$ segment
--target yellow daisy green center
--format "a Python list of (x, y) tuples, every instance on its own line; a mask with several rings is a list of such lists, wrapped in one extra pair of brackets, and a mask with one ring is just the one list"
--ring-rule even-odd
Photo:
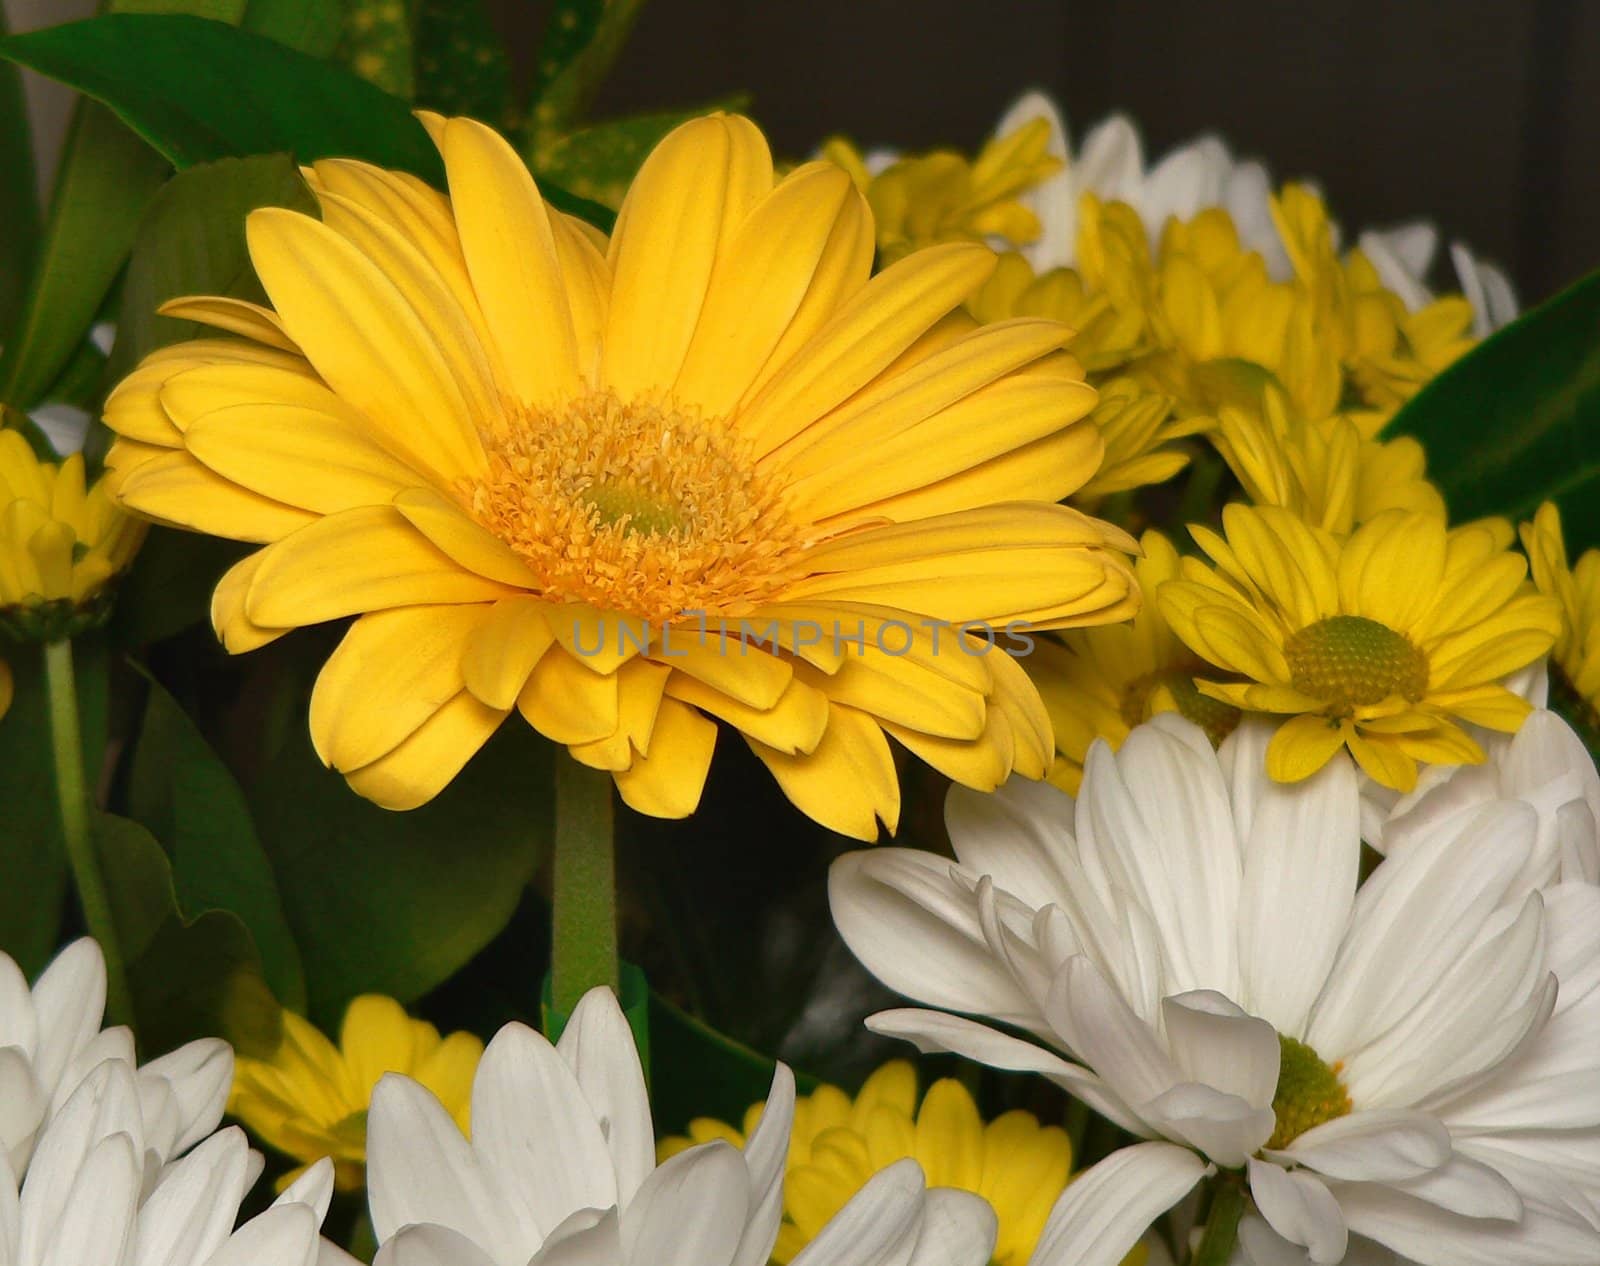
[(1358, 707), (1375, 705), (1397, 694), (1412, 703), (1421, 700), (1427, 692), (1429, 677), (1427, 656), (1404, 636), (1377, 621), (1358, 615), (1337, 615), (1317, 621), (1299, 630), (1286, 641), (1284, 649), (1292, 686), (1302, 693), (1328, 702), (1333, 715), (1348, 716)]
[(1123, 690), (1120, 707), (1122, 719), (1130, 730), (1153, 716), (1151, 702), (1161, 692), (1184, 717), (1202, 728), (1213, 744), (1218, 746), (1236, 728), (1243, 714), (1238, 708), (1202, 693), (1198, 688), (1192, 673), (1178, 668), (1167, 668), (1143, 675), (1130, 682)]
[(1281, 1149), (1312, 1128), (1351, 1113), (1353, 1104), (1340, 1076), (1342, 1064), (1326, 1064), (1308, 1044), (1280, 1034), (1281, 1061), (1279, 1079), (1272, 1105), (1276, 1120), (1276, 1127), (1266, 1146), (1270, 1149)]
[(516, 413), (501, 433), (484, 436), (488, 474), (463, 492), (475, 518), (513, 550), (540, 579), (544, 594), (650, 620), (667, 620), (686, 610), (736, 616), (747, 612), (786, 581), (801, 537), (784, 510), (779, 484), (757, 472), (754, 461), (719, 423), (668, 402), (622, 401), (608, 391), (593, 391), (550, 408)]

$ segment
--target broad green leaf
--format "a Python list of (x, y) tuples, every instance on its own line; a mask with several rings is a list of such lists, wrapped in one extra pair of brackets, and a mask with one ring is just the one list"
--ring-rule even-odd
[(1443, 490), (1453, 519), (1460, 521), (1492, 514), (1527, 520), (1546, 498), (1558, 503), (1571, 551), (1600, 543), (1600, 275), (1598, 271), (1496, 333), (1429, 383), (1391, 421), (1384, 435), (1414, 435), (1426, 449), (1428, 475)]
[(301, 1013), (305, 1008), (305, 981), (299, 953), (289, 929), (275, 877), (258, 840), (246, 798), (231, 773), (179, 705), (158, 682), (149, 677), (149, 694), (134, 754), (128, 794), (129, 813), (163, 842), (170, 859), (178, 902), (185, 909), (221, 909), (234, 913), (249, 931), (259, 953), (265, 979), (284, 1006)]
[(0, 355), (0, 400), (25, 410), (40, 402), (85, 343), (87, 332), (125, 259), (142, 212), (167, 175), (168, 164), (103, 107), (85, 102), (76, 114), (70, 130), (34, 276), (21, 317)]
[(243, 1053), (263, 1055), (276, 1048), (281, 1030), (281, 1011), (262, 975), (258, 955), (244, 924), (231, 912), (216, 910), (186, 912), (178, 902), (167, 854), (147, 829), (130, 819), (101, 813), (95, 819), (95, 841), (111, 899), (112, 915), (127, 968), (138, 1037), (144, 1055), (159, 1053), (199, 1036), (221, 1035)]
[(139, 226), (122, 291), (122, 305), (109, 370), (112, 381), (121, 377), (154, 348), (203, 334), (205, 327), (156, 315), (156, 308), (170, 298), (194, 294), (223, 295), (265, 303), (266, 299), (250, 263), (245, 237), (245, 218), (250, 211), (261, 206), (285, 207), (316, 214), (316, 203), (292, 161), (286, 155), (263, 155), (199, 164), (175, 176), (161, 189)]
[(537, 137), (557, 135), (570, 130), (589, 105), (622, 48), (644, 0), (554, 0), (537, 60), (532, 129)]
[(406, 0), (346, 0), (342, 34), (336, 53), (337, 60), (356, 74), (387, 92), (409, 100), (414, 92), (413, 51), (410, 16)]
[(510, 67), (506, 47), (492, 23), (485, 0), (422, 0), (417, 19), (416, 60), (416, 102), (447, 115), (467, 115), (493, 124), (505, 120), (510, 93)]
[(356, 157), (442, 183), (442, 166), (438, 154), (406, 103), (352, 74), (258, 34), (189, 16), (107, 15), (0, 40), (0, 55), (73, 86), (109, 107), (179, 169), (225, 157), (286, 151), (301, 163), (332, 156)]
[[(40, 646), (14, 643), (0, 633), (0, 656), (11, 668), (14, 685), (12, 706), (0, 719), (0, 893), (0, 945), (30, 976), (42, 968), (59, 946), (68, 893), (68, 874), (55, 788), (47, 695)], [(73, 649), (85, 777), (89, 787), (99, 786), (107, 743), (107, 656), (102, 635), (87, 635), (74, 640)]]
[(679, 124), (717, 109), (738, 108), (730, 103), (718, 103), (691, 110), (660, 112), (600, 123), (560, 136), (541, 140), (533, 157), (533, 166), (542, 179), (552, 179), (575, 194), (615, 210), (620, 207), (624, 194), (640, 166), (656, 144)]
[(334, 51), (341, 33), (346, 0), (249, 0), (240, 24), (244, 29), (264, 35), (316, 57), (326, 57)]
[[(739, 1126), (749, 1105), (767, 1099), (776, 1061), (712, 1029), (662, 996), (651, 993), (649, 1011), (652, 1080), (651, 1097), (656, 1134), (683, 1133), (694, 1117), (713, 1117)], [(797, 1092), (810, 1094), (818, 1085), (815, 1078), (796, 1072)]]
[[(8, 64), (0, 67), (0, 197), (0, 255), (0, 345), (4, 345), (20, 310), (38, 242), (41, 220), (29, 121), (18, 71)], [(7, 32), (4, 12), (0, 9), (0, 37)]]
[[(340, 776), (322, 767), (312, 751), (303, 723), (250, 791), (258, 832), (277, 876), (291, 926), (307, 967), (311, 1017), (324, 1025), (336, 1026), (349, 999), (366, 991), (386, 993), (407, 1004), (449, 978), (491, 940), (509, 920), (548, 842), (551, 764), (549, 748), (514, 716), (442, 794), (429, 804), (404, 814), (385, 811), (355, 795)], [(528, 985), (531, 1003), (537, 979)]]

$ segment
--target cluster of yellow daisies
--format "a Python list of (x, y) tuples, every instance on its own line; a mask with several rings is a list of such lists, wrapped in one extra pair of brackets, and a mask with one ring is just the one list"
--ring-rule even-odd
[[(997, 137), (972, 161), (948, 152), (870, 164), (842, 140), (827, 147), (854, 174), (878, 216), (880, 251), (894, 256), (944, 240), (984, 240), (1010, 248), (966, 307), (980, 323), (1047, 315), (1075, 330), (1067, 345), (1100, 395), (1090, 416), (1106, 443), (1102, 467), (1071, 499), (1144, 529), (1135, 569), (1143, 604), (1131, 622), (1076, 629), (1043, 644), (1027, 662), (1051, 715), (1058, 750), (1052, 780), (1075, 792), (1087, 750), (1097, 736), (1117, 745), (1132, 727), (1163, 711), (1180, 711), (1220, 741), (1247, 711), (1284, 717), (1267, 755), (1273, 777), (1294, 782), (1318, 770), (1343, 746), (1376, 781), (1404, 792), (1416, 783), (1418, 763), (1465, 764), (1484, 759), (1473, 728), (1516, 731), (1530, 706), (1505, 680), (1557, 647), (1554, 664), (1591, 708), (1600, 679), (1579, 680), (1593, 626), (1595, 555), (1569, 570), (1553, 505), (1522, 529), (1533, 577), (1505, 520), (1451, 526), (1416, 440), (1382, 436), (1397, 409), (1473, 344), (1474, 310), (1462, 295), (1403, 300), (1361, 247), (1339, 251), (1337, 229), (1315, 189), (1292, 183), (1263, 199), (1288, 269), (1248, 243), (1223, 205), (1155, 222), (1131, 203), (1082, 190), (1073, 209), (1076, 240), (1056, 264), (1033, 249), (1048, 230), (1027, 196), (1063, 166), (1047, 152), (1048, 122), (1036, 117)], [(1138, 501), (1108, 498), (1172, 479), (1209, 449), (1238, 488), (1215, 522), (1150, 527)]]

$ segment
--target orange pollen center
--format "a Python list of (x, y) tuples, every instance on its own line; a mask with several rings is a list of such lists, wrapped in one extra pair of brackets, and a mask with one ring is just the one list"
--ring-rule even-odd
[(540, 596), (655, 622), (667, 621), (685, 611), (732, 618), (748, 614), (795, 576), (804, 538), (785, 510), (781, 486), (757, 470), (753, 457), (720, 423), (666, 401), (627, 401), (599, 391), (548, 408), (510, 411), (501, 429), (482, 438), (488, 459), (488, 476), (462, 490), (468, 506), (479, 523), (510, 547), (540, 579)]

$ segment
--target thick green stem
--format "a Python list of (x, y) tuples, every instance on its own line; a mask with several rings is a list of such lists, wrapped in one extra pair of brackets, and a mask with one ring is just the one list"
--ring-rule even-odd
[(88, 930), (101, 947), (107, 975), (107, 1021), (116, 1024), (132, 1022), (131, 1002), (107, 887), (95, 848), (92, 823), (92, 803), (86, 777), (70, 638), (48, 642), (44, 650), (56, 792), (66, 851)]
[(565, 755), (558, 756), (555, 780), (555, 814), (553, 886), (552, 1000), (557, 1013), (568, 1016), (586, 991), (598, 985), (619, 989), (613, 825), (612, 778), (608, 772), (592, 769)]
[(1245, 1207), (1245, 1194), (1239, 1180), (1224, 1174), (1214, 1185), (1211, 1206), (1201, 1241), (1193, 1257), (1191, 1266), (1224, 1266), (1231, 1259), (1237, 1242), (1239, 1223)]

